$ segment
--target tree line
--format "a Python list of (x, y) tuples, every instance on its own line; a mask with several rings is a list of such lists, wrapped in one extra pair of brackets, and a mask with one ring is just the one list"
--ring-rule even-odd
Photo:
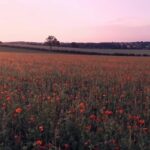
[(73, 42), (71, 43), (60, 43), (61, 46), (64, 47), (82, 48), (91, 48), (106, 49), (150, 49), (150, 42), (125, 42), (127, 43), (123, 42), (111, 42), (95, 43), (79, 43)]
[[(71, 42), (69, 43), (61, 42), (54, 36), (48, 36), (44, 42), (43, 43), (37, 42), (17, 42), (15, 43), (19, 43), (35, 45), (46, 45), (51, 47), (54, 46), (66, 47), (77, 48), (86, 48), (93, 49), (91, 48), (96, 49), (149, 49), (150, 51), (150, 42), (142, 42), (144, 41), (136, 42), (106, 42), (94, 43), (90, 42), (86, 43), (78, 42)], [(0, 43), (1, 44), (2, 44), (1, 40)], [(16, 42), (11, 42), (14, 43)]]
[(109, 42), (93, 43), (81, 43), (77, 42), (65, 43), (58, 41), (56, 37), (52, 36), (50, 36), (45, 40), (47, 41), (43, 43), (46, 45), (55, 46), (67, 47), (78, 48), (90, 48), (107, 49), (150, 49), (150, 42), (142, 42), (144, 41), (136, 42)]

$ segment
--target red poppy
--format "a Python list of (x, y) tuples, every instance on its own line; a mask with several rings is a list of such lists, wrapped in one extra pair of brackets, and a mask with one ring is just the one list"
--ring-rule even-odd
[(6, 98), (7, 101), (10, 101), (11, 99), (10, 95), (9, 97), (8, 95)]
[(139, 125), (144, 125), (145, 123), (146, 122), (142, 119), (138, 120), (138, 122)]
[(138, 116), (130, 116), (128, 117), (130, 120), (134, 120), (137, 121), (141, 118)]
[(79, 105), (80, 113), (81, 113), (85, 112), (85, 108), (86, 106), (84, 102), (81, 102)]
[(23, 111), (22, 108), (18, 107), (19, 108), (16, 108), (15, 112), (19, 114)]
[(44, 143), (43, 142), (42, 140), (36, 140), (36, 145), (40, 146)]
[(97, 120), (97, 116), (93, 114), (91, 115), (89, 116), (91, 117), (89, 117), (91, 121), (96, 121)]
[(38, 128), (40, 132), (44, 132), (44, 126), (42, 125), (41, 124)]
[(123, 114), (124, 113), (124, 109), (119, 109), (118, 112), (119, 114)]
[(85, 103), (83, 102), (82, 101), (79, 105), (80, 108), (85, 108)]
[(105, 115), (109, 116), (113, 114), (113, 112), (109, 110), (107, 110), (103, 112)]

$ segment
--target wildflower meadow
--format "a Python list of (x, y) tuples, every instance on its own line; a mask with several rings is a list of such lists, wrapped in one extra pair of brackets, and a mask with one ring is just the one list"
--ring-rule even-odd
[(0, 52), (0, 149), (5, 150), (149, 150), (150, 146), (150, 57), (128, 57), (106, 56), (96, 56), (60, 54), (28, 53), (18, 53)]

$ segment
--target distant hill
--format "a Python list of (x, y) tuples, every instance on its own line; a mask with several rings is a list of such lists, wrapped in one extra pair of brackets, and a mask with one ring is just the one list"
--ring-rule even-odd
[(132, 46), (131, 48), (128, 47), (124, 48), (120, 48), (116, 46), (117, 44), (114, 46), (113, 44), (115, 43), (109, 45), (108, 43), (103, 45), (102, 43), (99, 43), (100, 48), (97, 47), (95, 48), (96, 43), (92, 43), (92, 45), (88, 45), (87, 43), (75, 43), (78, 45), (73, 46), (72, 43), (61, 43), (60, 46), (49, 46), (42, 44), (44, 43), (28, 42), (8, 42), (6, 43), (1, 43), (0, 46), (0, 51), (6, 51), (4, 50), (10, 51), (12, 52), (17, 50), (18, 51), (22, 52), (23, 51), (32, 52), (30, 51), (38, 52), (63, 53), (80, 54), (99, 55), (108, 55), (127, 56), (150, 56), (150, 49), (147, 47), (146, 49), (144, 46), (140, 48), (139, 45), (136, 47), (134, 46), (135, 44), (128, 43), (127, 45)]
[[(66, 43), (60, 42), (60, 45), (58, 46), (63, 47), (80, 48), (84, 48), (97, 49), (141, 49), (141, 50), (143, 49), (150, 50), (150, 42), (144, 42), (140, 41), (142, 42), (109, 42), (93, 43), (80, 43), (76, 42)], [(18, 41), (16, 42), (5, 42), (5, 44), (16, 44), (27, 45), (25, 44), (30, 45), (44, 45), (44, 43), (36, 42), (30, 42)]]
[(61, 43), (61, 46), (66, 47), (82, 48), (91, 48), (106, 49), (149, 49), (150, 51), (150, 42), (110, 42), (94, 43), (79, 43), (73, 42), (71, 43)]

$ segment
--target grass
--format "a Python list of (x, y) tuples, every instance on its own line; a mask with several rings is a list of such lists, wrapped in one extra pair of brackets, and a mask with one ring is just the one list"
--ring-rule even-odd
[(150, 120), (150, 100), (150, 58), (138, 57), (94, 56), (76, 55), (30, 53), (19, 53), (1, 52), (0, 55), (0, 138), (0, 149), (27, 150), (33, 149), (34, 150), (125, 150), (129, 149), (144, 150), (148, 150), (150, 146), (149, 139), (150, 141)]

